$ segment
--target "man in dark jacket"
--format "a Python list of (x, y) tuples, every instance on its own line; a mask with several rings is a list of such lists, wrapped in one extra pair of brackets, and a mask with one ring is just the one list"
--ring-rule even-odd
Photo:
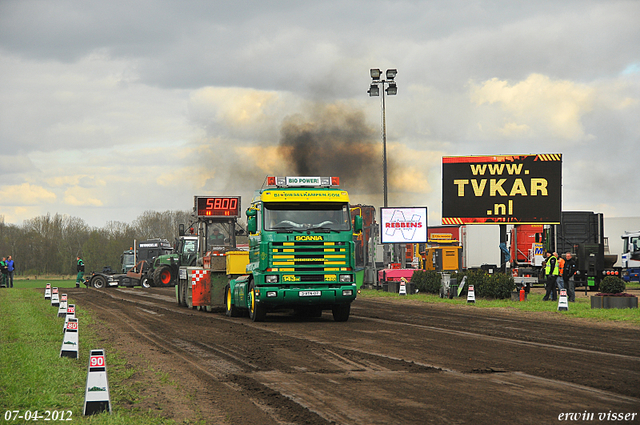
[(10, 289), (11, 288), (13, 288), (13, 280), (15, 268), (15, 264), (13, 260), (11, 254), (7, 259), (6, 263), (8, 271), (8, 275), (9, 281), (8, 281)]
[(577, 269), (577, 265), (575, 260), (570, 252), (567, 252), (565, 258), (564, 268), (562, 272), (562, 276), (564, 281), (564, 285), (567, 290), (567, 296), (569, 302), (575, 302), (575, 288), (574, 275)]

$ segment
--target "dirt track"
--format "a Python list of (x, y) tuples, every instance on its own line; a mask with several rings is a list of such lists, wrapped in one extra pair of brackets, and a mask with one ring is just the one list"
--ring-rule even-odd
[[(597, 413), (636, 413), (640, 413), (640, 329), (612, 324), (592, 324), (550, 315), (446, 305), (358, 298), (352, 306), (352, 315), (347, 323), (335, 323), (328, 311), (319, 319), (304, 319), (288, 314), (269, 315), (265, 323), (253, 323), (247, 318), (228, 318), (220, 313), (205, 313), (176, 306), (172, 289), (113, 289), (99, 290), (80, 288), (66, 291), (79, 307), (93, 311), (99, 332), (139, 370), (130, 380), (141, 389), (145, 399), (135, 405), (180, 421), (204, 420), (214, 424), (421, 424), (425, 423), (524, 424), (557, 423), (560, 413), (594, 413), (593, 421), (577, 421), (583, 423), (599, 422)], [(621, 423), (640, 423), (638, 414), (632, 420)]]

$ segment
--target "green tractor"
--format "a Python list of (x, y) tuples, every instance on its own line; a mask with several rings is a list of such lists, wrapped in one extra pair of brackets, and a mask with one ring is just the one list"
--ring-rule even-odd
[(148, 282), (148, 286), (167, 287), (174, 286), (177, 282), (178, 270), (180, 266), (193, 266), (196, 262), (198, 250), (198, 237), (194, 235), (185, 236), (181, 226), (180, 236), (176, 241), (176, 248), (173, 253), (159, 256), (155, 258), (150, 274), (154, 279)]

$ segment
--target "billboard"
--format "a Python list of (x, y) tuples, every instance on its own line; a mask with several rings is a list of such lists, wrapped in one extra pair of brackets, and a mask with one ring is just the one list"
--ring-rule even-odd
[(381, 243), (427, 243), (427, 207), (383, 207), (380, 209), (381, 237)]
[(562, 162), (562, 154), (533, 154), (527, 155), (475, 156), (454, 156), (442, 158), (442, 173), (443, 177), (442, 196), (442, 225), (477, 223), (493, 224), (498, 223), (560, 223), (561, 216)]

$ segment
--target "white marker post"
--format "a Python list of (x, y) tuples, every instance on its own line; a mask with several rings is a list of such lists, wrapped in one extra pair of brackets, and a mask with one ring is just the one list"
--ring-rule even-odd
[(568, 304), (567, 293), (565, 289), (560, 290), (560, 295), (559, 297), (557, 310), (560, 311), (568, 311), (569, 309)]
[(63, 337), (63, 341), (60, 352), (60, 357), (78, 358), (79, 347), (78, 324), (78, 318), (70, 318), (67, 323), (67, 327), (64, 333)]
[(57, 286), (52, 288), (51, 299), (51, 306), (55, 307), (59, 307), (59, 294)]
[(401, 280), (399, 290), (399, 295), (407, 295), (406, 282), (407, 282), (406, 278), (402, 277)]
[(64, 317), (66, 316), (67, 308), (67, 294), (62, 294), (60, 299), (57, 317)]
[(70, 318), (75, 318), (75, 305), (70, 303), (67, 307), (67, 311), (65, 317), (65, 321), (63, 327), (63, 333), (66, 332), (67, 326), (67, 324)]
[(467, 303), (475, 303), (475, 297), (474, 286), (470, 284), (468, 288)]
[(106, 357), (103, 349), (97, 349), (90, 351), (89, 363), (87, 376), (87, 380), (83, 413), (85, 416), (106, 411), (111, 412), (111, 408), (106, 365)]
[(45, 288), (44, 295), (44, 299), (51, 299), (51, 284), (49, 283), (47, 283)]

